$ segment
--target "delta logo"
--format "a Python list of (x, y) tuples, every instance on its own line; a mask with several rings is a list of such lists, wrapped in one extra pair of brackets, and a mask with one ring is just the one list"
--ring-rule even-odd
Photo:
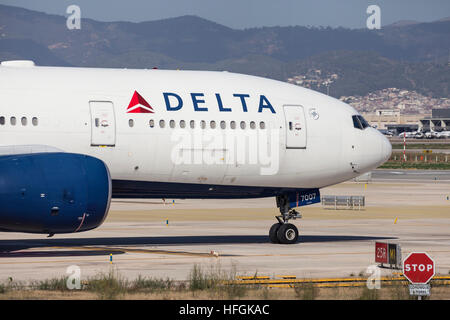
[(136, 91), (134, 91), (134, 93), (127, 109), (127, 113), (154, 113), (153, 109), (147, 101)]
[[(264, 95), (257, 95), (259, 96), (254, 98), (247, 94), (234, 94), (229, 98), (234, 100), (229, 106), (223, 103), (221, 95), (216, 92), (213, 99), (207, 101), (204, 93), (190, 93), (190, 102), (195, 112), (205, 112), (209, 111), (209, 107), (213, 108), (214, 106), (221, 112), (231, 112), (236, 106), (232, 109), (233, 105), (239, 105), (238, 109), (240, 109), (244, 112), (248, 112), (248, 102), (252, 100), (254, 104), (258, 100), (258, 113), (261, 113), (266, 110), (274, 114), (276, 113), (269, 99)], [(135, 91), (127, 109), (127, 113), (154, 113), (153, 107), (136, 91)], [(163, 92), (163, 97), (167, 111), (177, 111), (182, 109), (185, 103), (181, 96), (175, 93), (167, 92)]]

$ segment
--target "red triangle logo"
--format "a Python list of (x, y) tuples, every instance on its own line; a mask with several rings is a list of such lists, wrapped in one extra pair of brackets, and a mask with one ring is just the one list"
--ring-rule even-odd
[(136, 91), (134, 93), (127, 109), (127, 113), (154, 113), (153, 109), (147, 101)]

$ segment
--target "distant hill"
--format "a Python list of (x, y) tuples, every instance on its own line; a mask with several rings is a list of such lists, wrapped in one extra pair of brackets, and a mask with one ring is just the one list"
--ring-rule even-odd
[[(337, 97), (348, 95), (363, 95), (381, 89), (393, 87), (416, 91), (426, 96), (443, 97), (449, 97), (450, 69), (448, 65), (429, 62), (423, 62), (417, 63), (396, 61), (382, 56), (373, 52), (335, 51), (337, 52), (329, 52), (314, 56), (297, 62), (290, 65), (290, 76), (298, 74), (304, 74), (311, 69), (319, 69), (327, 73), (334, 73), (339, 75), (339, 79), (330, 85), (329, 91), (330, 95)], [(326, 92), (326, 87), (314, 88), (319, 91)]]
[(384, 28), (397, 27), (411, 26), (410, 25), (420, 24), (420, 22), (412, 20), (402, 20), (395, 22), (391, 24), (384, 26)]
[(283, 80), (305, 70), (308, 66), (317, 65), (325, 70), (338, 72), (340, 76), (330, 93), (336, 95), (362, 94), (385, 87), (414, 88), (423, 93), (436, 96), (448, 96), (448, 64), (450, 48), (450, 19), (429, 23), (402, 22), (385, 27), (380, 30), (333, 28), (281, 27), (268, 27), (237, 30), (194, 16), (184, 16), (175, 18), (137, 23), (125, 22), (100, 22), (90, 19), (82, 19), (81, 30), (67, 30), (65, 17), (15, 7), (0, 5), (0, 60), (15, 59), (34, 59), (38, 65), (62, 65), (104, 67), (150, 68), (154, 67), (176, 69), (226, 70), (263, 76)]
[(0, 47), (2, 59), (0, 60), (14, 60), (27, 59), (31, 57), (43, 65), (62, 66), (70, 66), (70, 64), (59, 58), (52, 53), (48, 48), (37, 43), (32, 40), (28, 39), (4, 39), (0, 38)]

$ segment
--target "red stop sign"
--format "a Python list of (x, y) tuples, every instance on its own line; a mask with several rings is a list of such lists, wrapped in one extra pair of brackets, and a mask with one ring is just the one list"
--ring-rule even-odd
[(412, 252), (406, 257), (403, 262), (403, 274), (411, 283), (416, 284), (426, 284), (434, 276), (435, 272), (435, 265), (433, 259), (426, 253), (418, 252), (416, 253)]

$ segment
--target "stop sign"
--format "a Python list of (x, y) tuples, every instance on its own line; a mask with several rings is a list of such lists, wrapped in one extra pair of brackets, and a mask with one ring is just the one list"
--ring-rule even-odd
[(403, 274), (411, 283), (416, 284), (426, 284), (434, 276), (435, 272), (435, 265), (433, 260), (427, 253), (417, 252), (413, 252), (406, 257), (403, 262)]

